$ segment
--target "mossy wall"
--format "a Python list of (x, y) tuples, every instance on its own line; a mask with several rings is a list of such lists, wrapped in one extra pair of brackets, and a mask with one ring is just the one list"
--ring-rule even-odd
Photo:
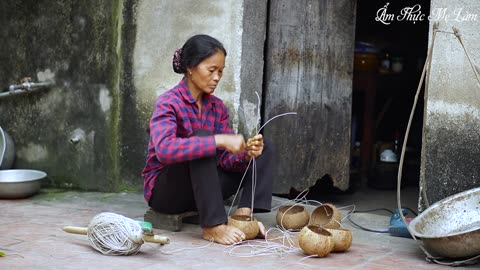
[[(48, 173), (48, 185), (64, 187), (73, 187), (90, 190), (115, 190), (120, 184), (118, 168), (119, 138), (119, 88), (118, 25), (120, 19), (121, 3), (117, 1), (43, 1), (24, 0), (20, 1), (0, 1), (0, 37), (2, 41), (0, 48), (0, 89), (5, 91), (9, 85), (18, 82), (21, 77), (31, 77), (35, 81), (54, 80), (54, 87), (25, 95), (13, 96), (0, 99), (0, 124), (11, 136), (15, 142), (16, 150), (16, 160), (13, 168), (39, 169)], [(81, 140), (75, 144), (70, 141), (73, 136), (78, 136)]]
[[(172, 1), (168, 0), (156, 1), (150, 0), (80, 1), (66, 0), (46, 1), (21, 0), (17, 1), (0, 1), (0, 37), (2, 41), (0, 48), (0, 91), (7, 91), (9, 85), (17, 83), (23, 77), (31, 77), (35, 82), (50, 80), (55, 82), (53, 87), (23, 95), (0, 98), (0, 126), (8, 132), (15, 141), (16, 157), (14, 168), (25, 168), (43, 170), (49, 175), (45, 185), (86, 190), (115, 191), (126, 189), (142, 189), (143, 180), (140, 174), (144, 166), (148, 140), (146, 130), (156, 97), (181, 80), (181, 76), (172, 72), (171, 61), (174, 50), (182, 45), (190, 35), (201, 33), (211, 34), (223, 42), (228, 52), (226, 73), (216, 94), (224, 100), (231, 113), (232, 126), (240, 132), (251, 129), (240, 123), (239, 108), (245, 101), (256, 102), (255, 90), (262, 96), (263, 58), (266, 21), (266, 0), (226, 1), (194, 0)], [(71, 143), (74, 137), (80, 138), (79, 143)]]

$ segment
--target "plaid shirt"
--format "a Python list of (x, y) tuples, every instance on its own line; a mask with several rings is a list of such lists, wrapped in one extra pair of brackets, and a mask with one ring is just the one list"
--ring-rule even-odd
[(150, 123), (150, 136), (146, 164), (142, 174), (144, 178), (144, 195), (146, 202), (150, 200), (156, 177), (161, 170), (167, 165), (207, 157), (217, 156), (218, 165), (228, 171), (240, 171), (246, 169), (245, 154), (233, 155), (223, 149), (216, 149), (216, 143), (213, 135), (205, 137), (193, 136), (194, 131), (200, 129), (208, 130), (215, 134), (233, 134), (233, 130), (228, 126), (229, 120), (228, 111), (222, 100), (212, 95), (203, 95), (201, 120), (198, 116), (199, 109), (188, 88), (186, 81), (182, 79), (178, 85), (158, 97)]

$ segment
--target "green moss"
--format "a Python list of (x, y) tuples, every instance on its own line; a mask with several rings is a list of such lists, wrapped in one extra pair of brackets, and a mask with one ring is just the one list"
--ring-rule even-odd
[(108, 200), (116, 195), (115, 193), (107, 193), (105, 194), (100, 197), (100, 201), (103, 202), (107, 202)]
[(82, 189), (81, 182), (83, 180), (66, 176), (61, 176), (57, 175), (55, 176), (48, 176), (49, 182), (45, 184), (42, 184), (42, 189), (53, 190), (57, 189), (62, 190), (80, 190)]
[(70, 194), (74, 191), (68, 191), (64, 189), (52, 188), (42, 188), (37, 195), (35, 195), (34, 199), (36, 200), (49, 201), (56, 201), (63, 200), (67, 194)]
[(128, 183), (124, 181), (120, 183), (118, 190), (123, 192), (132, 193), (136, 193), (143, 192), (143, 186), (141, 185)]
[(120, 0), (116, 0), (112, 2), (112, 43), (111, 53), (113, 57), (113, 61), (111, 64), (111, 86), (110, 86), (112, 97), (112, 102), (110, 118), (110, 139), (108, 142), (110, 145), (109, 150), (110, 172), (108, 175), (108, 190), (117, 191), (121, 183), (120, 176), (120, 129), (120, 109), (121, 107), (120, 92), (121, 55), (121, 25), (122, 3)]

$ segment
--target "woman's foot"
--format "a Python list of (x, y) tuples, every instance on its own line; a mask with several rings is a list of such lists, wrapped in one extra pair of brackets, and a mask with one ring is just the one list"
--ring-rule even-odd
[(214, 241), (214, 242), (226, 245), (230, 245), (238, 243), (245, 239), (245, 235), (242, 231), (237, 228), (223, 224), (207, 228), (203, 228), (203, 238), (209, 241)]

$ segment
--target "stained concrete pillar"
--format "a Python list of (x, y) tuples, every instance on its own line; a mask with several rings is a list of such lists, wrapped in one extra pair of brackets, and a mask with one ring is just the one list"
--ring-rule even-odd
[[(438, 33), (435, 42), (427, 95), (426, 99), (421, 169), (421, 189), (425, 191), (430, 204), (459, 192), (480, 186), (480, 84), (475, 78), (474, 74), (464, 50), (455, 35), (446, 33)], [(431, 0), (431, 10), (430, 27), (437, 21), (441, 30), (452, 32), (452, 25), (460, 29), (463, 40), (472, 60), (480, 64), (480, 52), (477, 47), (480, 42), (480, 7), (477, 0), (450, 1), (446, 0)], [(421, 208), (425, 201), (421, 200)]]

